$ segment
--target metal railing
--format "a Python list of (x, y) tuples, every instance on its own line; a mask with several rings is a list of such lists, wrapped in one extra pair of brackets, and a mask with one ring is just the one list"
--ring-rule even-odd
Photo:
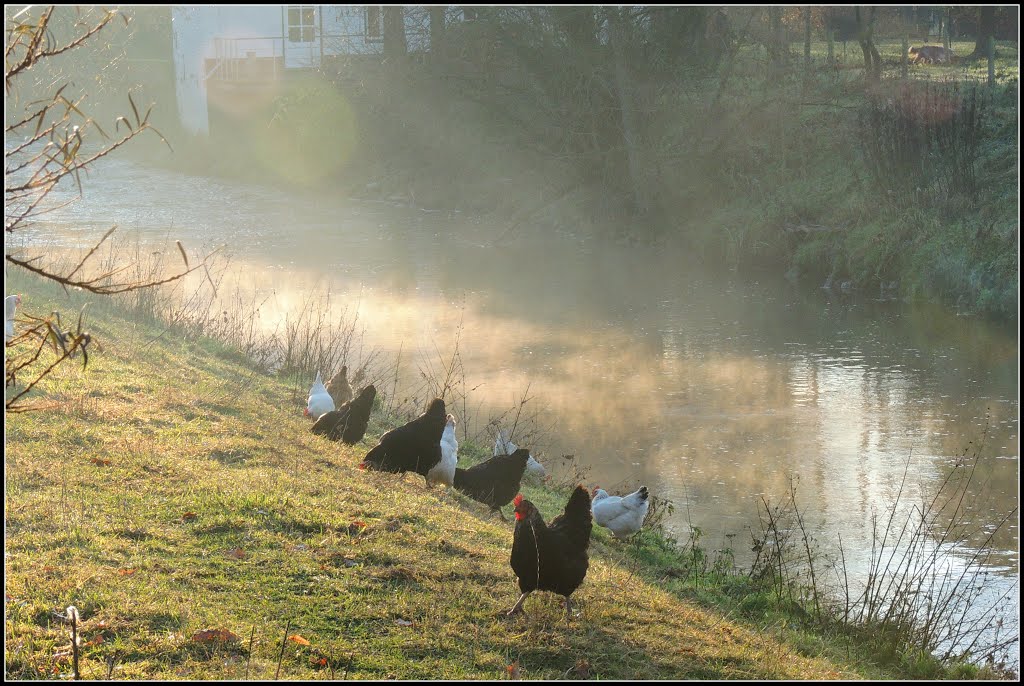
[(283, 37), (265, 36), (267, 37), (214, 38), (215, 63), (204, 76), (204, 81), (212, 79), (220, 81), (234, 81), (253, 80), (254, 75), (261, 77), (266, 76), (266, 71), (257, 69), (252, 65), (270, 62), (270, 77), (275, 81), (279, 75), (279, 60), (283, 63), (285, 54)]

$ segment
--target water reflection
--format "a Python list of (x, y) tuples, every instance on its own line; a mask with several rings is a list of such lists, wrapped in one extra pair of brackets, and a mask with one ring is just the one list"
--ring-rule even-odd
[[(119, 223), (154, 237), (168, 234), (198, 243), (227, 242), (252, 288), (271, 295), (260, 315), (270, 327), (311, 293), (326, 290), (358, 314), (370, 343), (393, 353), (403, 349), (410, 379), (425, 360), (449, 355), (457, 335), (471, 393), (469, 431), (480, 434), (487, 419), (515, 405), (528, 387), (550, 431), (532, 437), (534, 451), (557, 473), (582, 464), (590, 481), (612, 491), (642, 483), (677, 504), (671, 527), (683, 538), (699, 526), (709, 547), (733, 546), (740, 563), (750, 560), (746, 529), (754, 523), (759, 499), (782, 500), (794, 478), (804, 515), (829, 543), (841, 534), (852, 564), (865, 566), (872, 519), (884, 513), (902, 488), (902, 503), (922, 502), (964, 453), (978, 456), (978, 469), (966, 503), (978, 525), (975, 543), (1018, 501), (1018, 342), (1016, 333), (957, 316), (938, 308), (876, 301), (869, 295), (801, 291), (782, 281), (744, 279), (705, 268), (675, 253), (558, 240), (525, 230), (498, 247), (490, 239), (504, 230), (459, 217), (370, 204), (302, 197), (161, 172), (145, 172), (153, 183), (137, 184), (138, 168), (114, 163), (63, 216), (54, 216), (45, 231)], [(1015, 577), (1019, 571), (1017, 518), (995, 537), (994, 570)]]

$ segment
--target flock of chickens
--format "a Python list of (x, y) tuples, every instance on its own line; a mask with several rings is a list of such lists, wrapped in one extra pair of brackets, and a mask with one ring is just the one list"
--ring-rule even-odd
[[(567, 617), (571, 617), (571, 595), (584, 580), (589, 564), (587, 551), (593, 522), (608, 528), (616, 538), (626, 538), (640, 530), (649, 508), (649, 493), (646, 485), (626, 496), (612, 496), (598, 487), (589, 493), (581, 484), (574, 489), (561, 515), (546, 523), (534, 504), (518, 493), (524, 473), (543, 477), (546, 469), (530, 455), (530, 450), (516, 446), (505, 431), (500, 431), (491, 458), (466, 470), (458, 466), (458, 441), (455, 434), (456, 417), (447, 413), (444, 401), (437, 397), (422, 415), (384, 433), (358, 466), (361, 469), (396, 473), (413, 472), (423, 475), (428, 485), (441, 484), (458, 490), (489, 507), (505, 520), (500, 508), (513, 502), (516, 521), (510, 560), (522, 594), (508, 615), (520, 613), (528, 594), (539, 589), (565, 596)], [(311, 432), (352, 445), (364, 438), (377, 389), (371, 383), (354, 395), (347, 377), (346, 366), (325, 385), (319, 372), (310, 390), (304, 415), (315, 419)]]
[[(547, 590), (566, 597), (567, 616), (571, 616), (571, 595), (584, 580), (589, 564), (587, 551), (593, 522), (608, 528), (617, 538), (626, 538), (640, 530), (650, 505), (646, 485), (625, 497), (612, 496), (598, 487), (589, 492), (582, 486), (576, 486), (562, 513), (546, 523), (534, 504), (518, 493), (524, 474), (545, 477), (545, 468), (524, 448), (517, 447), (504, 430), (499, 432), (491, 458), (468, 469), (458, 467), (458, 441), (455, 434), (456, 417), (447, 413), (443, 399), (434, 399), (422, 415), (403, 425), (385, 432), (359, 465), (360, 469), (398, 473), (414, 471), (424, 477), (428, 485), (439, 484), (456, 489), (491, 508), (504, 520), (500, 507), (514, 502), (515, 526), (510, 562), (522, 594), (508, 615), (519, 614), (528, 595), (535, 590)], [(310, 390), (304, 414), (313, 419), (312, 433), (353, 445), (364, 438), (377, 389), (370, 383), (354, 395), (345, 365), (325, 386), (319, 371)], [(5, 343), (15, 335), (14, 319), (22, 297), (15, 295), (5, 297)], [(362, 374), (353, 379), (358, 385)]]

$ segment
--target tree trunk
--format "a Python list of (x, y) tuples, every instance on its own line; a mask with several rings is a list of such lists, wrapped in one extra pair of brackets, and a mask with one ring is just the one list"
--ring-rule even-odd
[(901, 69), (901, 79), (905, 81), (908, 77), (908, 52), (909, 46), (908, 29), (904, 28), (902, 35)]
[(785, 48), (783, 40), (782, 6), (770, 6), (768, 10), (769, 14), (769, 37), (767, 43), (767, 53), (769, 65), (768, 74), (770, 80), (779, 80), (784, 72)]
[(810, 69), (811, 53), (811, 8), (808, 7), (803, 8), (804, 20), (804, 63), (805, 73), (809, 73)]
[(389, 60), (396, 59), (400, 60), (407, 55), (407, 47), (404, 20), (404, 6), (384, 6), (384, 13), (383, 40), (385, 58)]
[(832, 22), (833, 12), (832, 8), (826, 8), (824, 20), (825, 22), (825, 29), (827, 44), (827, 52), (829, 64), (831, 66), (835, 63), (834, 43), (834, 31), (832, 27)]
[(593, 54), (596, 50), (598, 45), (596, 17), (593, 7), (552, 6), (551, 11), (553, 16), (570, 41), (574, 48), (583, 50), (588, 56)]
[(951, 34), (950, 11), (948, 7), (941, 10), (941, 34), (943, 42), (943, 46), (947, 51), (947, 55), (951, 47)]
[(627, 154), (628, 168), (631, 183), (633, 203), (637, 215), (644, 216), (650, 212), (651, 206), (649, 187), (643, 177), (643, 168), (638, 142), (638, 133), (632, 86), (632, 80), (628, 77), (623, 49), (626, 41), (625, 28), (625, 19), (621, 16), (622, 8), (608, 7), (610, 35), (613, 50), (614, 72), (614, 89), (618, 100), (622, 123), (624, 143)]
[(995, 40), (994, 36), (989, 36), (988, 43), (987, 57), (988, 67), (988, 85), (993, 88), (995, 84)]
[(996, 18), (996, 7), (992, 6), (984, 6), (979, 9), (980, 14), (975, 49), (968, 59), (974, 59), (987, 56), (989, 38), (994, 38)]
[(873, 41), (873, 31), (877, 7), (869, 7), (868, 18), (864, 18), (859, 5), (855, 9), (855, 16), (857, 24), (858, 40), (863, 52), (865, 69), (865, 76), (868, 81), (875, 83), (879, 82), (881, 77), (881, 57)]
[(445, 17), (446, 7), (442, 5), (432, 5), (429, 9), (430, 43), (430, 48), (431, 54), (443, 54), (445, 47)]

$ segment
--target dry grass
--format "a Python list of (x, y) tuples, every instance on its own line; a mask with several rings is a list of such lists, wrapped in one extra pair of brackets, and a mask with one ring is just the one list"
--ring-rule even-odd
[[(287, 385), (268, 375), (252, 373), (214, 343), (164, 338), (150, 345), (139, 344), (155, 333), (109, 313), (92, 325), (105, 344), (86, 369), (63, 365), (41, 391), (58, 409), (13, 416), (6, 429), (6, 671), (13, 679), (65, 675), (71, 671), (68, 626), (56, 615), (72, 604), (82, 613), (82, 673), (85, 678), (208, 679), (284, 678), (504, 678), (511, 663), (527, 678), (558, 678), (578, 670), (600, 678), (711, 678), (800, 679), (857, 678), (861, 669), (804, 654), (768, 633), (699, 607), (636, 572), (620, 548), (596, 533), (591, 572), (576, 596), (583, 613), (567, 625), (557, 598), (537, 593), (527, 604), (528, 618), (509, 620), (502, 616), (518, 595), (508, 560), (513, 528), (457, 493), (425, 488), (420, 478), (363, 472), (354, 468), (375, 436), (352, 448), (314, 437)], [(564, 501), (565, 493), (525, 486), (524, 491), (550, 519)], [(228, 629), (238, 640), (206, 643), (193, 638), (205, 629)], [(282, 641), (286, 627), (311, 645)], [(484, 457), (485, 448), (465, 451), (469, 460)]]

